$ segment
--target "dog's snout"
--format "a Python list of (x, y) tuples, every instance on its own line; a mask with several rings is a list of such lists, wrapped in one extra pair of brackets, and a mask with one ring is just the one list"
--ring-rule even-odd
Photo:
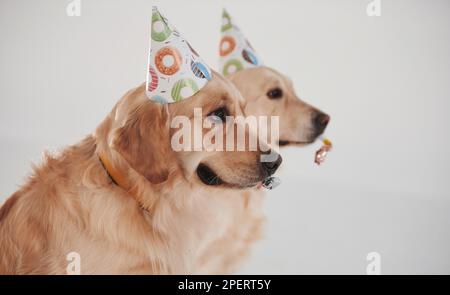
[(316, 133), (316, 134), (320, 134), (323, 133), (323, 132), (327, 126), (330, 120), (329, 114), (328, 116), (327, 114), (320, 112), (316, 112), (316, 113), (313, 118), (313, 122)]
[(275, 159), (268, 159), (268, 161), (263, 161), (262, 160), (261, 165), (263, 169), (269, 176), (273, 174), (274, 174), (281, 164), (282, 160), (282, 157), (277, 153), (270, 151), (269, 152), (267, 156)]

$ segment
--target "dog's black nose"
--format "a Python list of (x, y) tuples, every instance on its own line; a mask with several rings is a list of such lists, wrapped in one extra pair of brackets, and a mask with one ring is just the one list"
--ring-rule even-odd
[[(263, 161), (262, 160), (261, 165), (263, 169), (269, 176), (275, 173), (282, 161), (282, 157), (277, 153), (269, 151), (268, 153), (264, 153), (268, 157), (265, 159), (270, 161)], [(275, 157), (274, 158), (272, 161), (271, 157)]]
[(320, 112), (316, 112), (316, 113), (313, 118), (313, 124), (315, 129), (315, 133), (318, 135), (320, 135), (324, 131), (328, 124), (330, 120), (329, 114), (328, 116), (327, 114)]

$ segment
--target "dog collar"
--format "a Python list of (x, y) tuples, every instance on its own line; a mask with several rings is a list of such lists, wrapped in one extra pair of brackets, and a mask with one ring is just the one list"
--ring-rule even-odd
[(108, 176), (115, 185), (119, 186), (119, 185), (112, 175), (111, 175), (112, 167), (109, 162), (105, 158), (100, 155), (98, 155), (99, 160), (103, 168), (107, 174)]
[(113, 167), (108, 158), (103, 154), (98, 154), (99, 160), (112, 182), (126, 191), (129, 192), (129, 187), (128, 182), (124, 176), (120, 171)]
[(98, 154), (99, 160), (105, 171), (111, 180), (114, 184), (122, 189), (135, 198), (138, 204), (142, 209), (146, 213), (151, 214), (148, 208), (141, 204), (140, 200), (144, 200), (136, 186), (132, 186), (129, 182), (124, 174), (113, 166), (105, 154)]
[(124, 174), (113, 166), (106, 155), (102, 154), (98, 154), (99, 160), (105, 171), (113, 183), (125, 191), (129, 194), (135, 197), (136, 200), (144, 212), (149, 213), (149, 210), (139, 203), (140, 199), (138, 195), (138, 190), (134, 187), (130, 185)]

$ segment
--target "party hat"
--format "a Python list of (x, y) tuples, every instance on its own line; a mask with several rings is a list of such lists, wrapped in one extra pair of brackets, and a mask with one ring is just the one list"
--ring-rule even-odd
[(237, 26), (233, 22), (228, 12), (224, 9), (222, 16), (222, 26), (221, 28), (222, 36), (219, 49), (220, 58), (219, 65), (220, 72), (225, 76), (227, 76), (243, 69), (256, 67), (262, 65), (261, 59), (257, 55), (253, 48)]
[(151, 34), (151, 46), (148, 59), (148, 65), (146, 89), (147, 96), (152, 100), (161, 103), (173, 103), (190, 97), (204, 87), (211, 78), (211, 71), (190, 45), (170, 23), (167, 19), (162, 16), (156, 7), (153, 7), (152, 15)]

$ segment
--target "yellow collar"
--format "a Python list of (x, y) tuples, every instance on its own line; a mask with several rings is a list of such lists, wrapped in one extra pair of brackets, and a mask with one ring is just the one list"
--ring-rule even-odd
[(126, 176), (120, 171), (113, 166), (106, 155), (104, 154), (99, 154), (99, 159), (101, 163), (108, 175), (111, 179), (113, 183), (120, 187), (127, 192), (134, 195), (136, 193), (136, 189), (131, 186)]

